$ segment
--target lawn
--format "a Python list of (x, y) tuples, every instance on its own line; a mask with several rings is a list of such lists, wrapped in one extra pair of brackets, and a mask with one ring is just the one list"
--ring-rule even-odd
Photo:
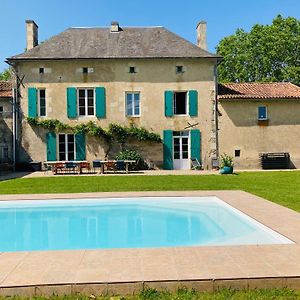
[(272, 300), (289, 300), (300, 299), (300, 295), (298, 292), (286, 289), (253, 290), (248, 290), (236, 291), (228, 289), (224, 289), (213, 293), (201, 292), (197, 292), (193, 290), (181, 289), (174, 293), (170, 293), (166, 291), (160, 292), (154, 289), (146, 289), (139, 294), (134, 296), (127, 296), (123, 297), (117, 296), (98, 296), (68, 295), (64, 296), (38, 297), (29, 298), (15, 297), (0, 297), (0, 300), (71, 300), (140, 300), (209, 300)]
[(0, 182), (0, 194), (20, 194), (59, 193), (98, 192), (125, 191), (171, 191), (194, 190), (243, 190), (285, 206), (300, 212), (300, 171), (285, 171), (283, 172), (245, 172), (232, 175), (201, 175), (203, 176), (192, 175), (136, 176), (65, 176), (17, 179), (13, 179)]

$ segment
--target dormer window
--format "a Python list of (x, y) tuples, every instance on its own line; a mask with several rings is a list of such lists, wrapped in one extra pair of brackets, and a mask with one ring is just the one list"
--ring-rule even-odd
[(176, 66), (176, 72), (177, 74), (181, 74), (184, 73), (184, 69), (183, 66), (179, 65), (181, 66)]
[(130, 66), (129, 69), (129, 73), (136, 73), (136, 68), (134, 66)]

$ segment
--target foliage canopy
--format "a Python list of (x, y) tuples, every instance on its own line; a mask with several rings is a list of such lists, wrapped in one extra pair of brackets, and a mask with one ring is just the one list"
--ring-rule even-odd
[(300, 20), (292, 17), (283, 18), (279, 14), (273, 21), (271, 25), (263, 25), (257, 24), (253, 26), (250, 32), (246, 32), (242, 29), (238, 29), (234, 34), (222, 39), (217, 47), (217, 53), (225, 58), (218, 68), (220, 82), (253, 82), (251, 81), (261, 82), (288, 81), (300, 85)]

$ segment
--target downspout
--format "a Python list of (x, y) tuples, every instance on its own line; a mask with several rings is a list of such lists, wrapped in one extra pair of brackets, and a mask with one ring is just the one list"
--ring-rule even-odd
[(215, 90), (215, 104), (214, 110), (215, 112), (214, 116), (215, 132), (215, 142), (216, 148), (215, 155), (215, 159), (218, 161), (220, 153), (219, 152), (219, 137), (218, 133), (219, 129), (218, 122), (218, 66), (221, 62), (223, 60), (217, 60), (214, 67), (214, 72)]

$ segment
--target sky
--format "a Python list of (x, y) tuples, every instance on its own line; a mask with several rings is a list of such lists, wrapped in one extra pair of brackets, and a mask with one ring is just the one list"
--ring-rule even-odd
[(4, 70), (7, 66), (4, 61), (8, 57), (24, 52), (26, 45), (25, 20), (30, 19), (34, 20), (39, 26), (39, 41), (44, 41), (50, 37), (59, 33), (70, 27), (92, 27), (109, 26), (112, 21), (118, 21), (121, 26), (163, 26), (192, 42), (196, 43), (196, 25), (201, 20), (205, 20), (207, 24), (207, 34), (208, 50), (214, 52), (217, 45), (222, 38), (232, 34), (239, 28), (249, 31), (254, 24), (270, 24), (273, 18), (280, 14), (284, 17), (292, 16), (300, 20), (300, 0), (216, 0), (212, 1), (206, 0), (83, 0), (0, 0), (0, 72)]

